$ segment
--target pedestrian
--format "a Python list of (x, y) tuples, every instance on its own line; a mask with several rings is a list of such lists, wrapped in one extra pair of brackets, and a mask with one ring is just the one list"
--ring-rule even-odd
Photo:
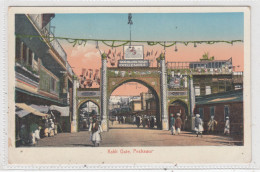
[(201, 119), (199, 114), (196, 114), (195, 121), (195, 130), (198, 138), (198, 136), (199, 135), (200, 133), (202, 138), (202, 133), (204, 129), (203, 128), (203, 123), (202, 119)]
[(94, 146), (94, 147), (99, 146), (99, 145), (101, 141), (101, 135), (102, 129), (95, 115), (93, 118), (93, 120), (91, 124), (90, 123), (89, 131), (91, 132), (90, 139), (92, 142)]
[(211, 118), (209, 122), (208, 123), (208, 133), (212, 132), (213, 134), (215, 129), (215, 128), (218, 122), (214, 119), (214, 116), (211, 116)]
[(146, 123), (146, 118), (144, 117), (143, 116), (142, 121), (143, 128), (145, 128), (147, 121)]
[(37, 143), (39, 139), (40, 141), (40, 134), (41, 126), (37, 126), (39, 127), (35, 130), (35, 137)]
[(149, 129), (150, 127), (150, 119), (151, 118), (147, 117), (147, 125)]
[(175, 119), (173, 114), (171, 114), (170, 117), (170, 124), (171, 134), (174, 135), (175, 135)]
[(181, 116), (180, 118), (180, 113), (177, 113), (177, 117), (175, 121), (175, 125), (178, 136), (179, 135), (181, 131), (182, 121)]
[(154, 122), (154, 117), (151, 117), (150, 122), (150, 128), (154, 128), (154, 124), (155, 120)]
[(114, 120), (112, 116), (111, 123), (112, 121), (112, 125), (113, 127)]
[(34, 146), (36, 143), (35, 131), (38, 129), (38, 125), (34, 122), (33, 121), (30, 125), (30, 136), (29, 134), (30, 138), (30, 144)]
[(25, 124), (22, 124), (20, 129), (20, 133), (21, 145), (24, 145), (28, 143), (28, 134)]
[(50, 119), (49, 122), (49, 134), (51, 137), (54, 136), (54, 127), (55, 129), (53, 119)]
[(140, 117), (138, 115), (136, 118), (136, 124), (139, 129), (140, 123)]
[(229, 135), (230, 133), (230, 121), (228, 115), (226, 118), (225, 124), (224, 133), (225, 135)]

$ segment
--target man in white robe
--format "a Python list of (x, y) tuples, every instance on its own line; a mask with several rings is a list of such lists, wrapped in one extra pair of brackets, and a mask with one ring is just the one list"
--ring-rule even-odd
[(94, 146), (94, 147), (99, 146), (100, 143), (102, 139), (101, 138), (101, 132), (103, 132), (101, 127), (99, 123), (96, 118), (97, 117), (93, 117), (93, 121), (90, 125), (89, 130), (91, 132), (90, 139), (92, 142)]

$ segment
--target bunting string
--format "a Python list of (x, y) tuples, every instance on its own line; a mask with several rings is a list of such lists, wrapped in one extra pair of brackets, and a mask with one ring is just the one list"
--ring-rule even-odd
[[(76, 38), (60, 37), (33, 35), (26, 35), (16, 34), (16, 37), (23, 38), (30, 38), (30, 39), (34, 38), (38, 38), (42, 41), (45, 41), (41, 39), (44, 38), (50, 41), (51, 42), (55, 40), (55, 39), (62, 40), (66, 40), (67, 42), (72, 44), (74, 48), (77, 45), (83, 45), (85, 46), (88, 41), (101, 42), (105, 45), (113, 48), (120, 47), (130, 43), (130, 40), (113, 40), (93, 39), (80, 39)], [(189, 44), (196, 44), (194, 45), (201, 44), (209, 44), (209, 45), (217, 43), (225, 43), (233, 45), (233, 43), (242, 42), (244, 41), (242, 40), (224, 40), (196, 41), (144, 41), (140, 40), (140, 41), (135, 40), (131, 40), (131, 42), (138, 43), (145, 43), (150, 46), (160, 45), (167, 48), (167, 47), (171, 47), (177, 44), (183, 44), (186, 46)]]

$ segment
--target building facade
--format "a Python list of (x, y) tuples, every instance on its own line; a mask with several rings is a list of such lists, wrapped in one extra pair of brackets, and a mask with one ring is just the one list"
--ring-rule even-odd
[(222, 93), (218, 93), (209, 95), (201, 96), (196, 97), (196, 106), (194, 110), (195, 115), (196, 114), (200, 114), (201, 117), (204, 123), (205, 134), (206, 133), (208, 132), (208, 125), (207, 125), (211, 117), (215, 117), (214, 118), (217, 122), (217, 124), (215, 128), (215, 133), (219, 134), (223, 134), (224, 132), (226, 117), (229, 117), (230, 123), (230, 135), (235, 138), (242, 143), (243, 141), (243, 123), (244, 119), (243, 110), (243, 89), (238, 89), (240, 90), (236, 90)]
[[(73, 91), (73, 80), (74, 74), (70, 66), (67, 61), (67, 57), (66, 53), (60, 44), (55, 38), (53, 33), (51, 31), (51, 21), (55, 15), (53, 14), (17, 14), (15, 17), (15, 32), (16, 36), (15, 45), (15, 77), (16, 81), (15, 86), (15, 102), (24, 104), (24, 106), (30, 106), (34, 105), (35, 110), (41, 111), (41, 106), (49, 107), (53, 105), (61, 107), (69, 107), (69, 111), (66, 117), (60, 115), (63, 114), (58, 112), (52, 114), (56, 120), (55, 122), (60, 126), (62, 131), (70, 132), (70, 123), (72, 119)], [(19, 130), (22, 124), (30, 125), (30, 123), (37, 123), (37, 125), (44, 125), (41, 118), (37, 118), (30, 121), (26, 117), (33, 116), (38, 116), (30, 112), (28, 115), (21, 117), (17, 117), (16, 124), (16, 136), (19, 140)], [(50, 114), (50, 111), (45, 112)], [(17, 110), (16, 114), (19, 114)]]

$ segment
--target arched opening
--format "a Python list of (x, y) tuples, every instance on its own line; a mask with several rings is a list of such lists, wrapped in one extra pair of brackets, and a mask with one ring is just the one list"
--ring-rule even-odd
[(78, 131), (83, 131), (88, 129), (91, 121), (93, 117), (94, 116), (98, 116), (96, 117), (100, 120), (101, 119), (100, 112), (100, 108), (98, 104), (92, 100), (87, 100), (80, 104), (80, 105), (78, 109)]
[(141, 80), (131, 79), (132, 80), (127, 80), (115, 86), (108, 95), (109, 96), (108, 107), (108, 115), (109, 123), (108, 125), (110, 129), (115, 128), (147, 128), (153, 129), (156, 128), (161, 129), (161, 120), (159, 98), (158, 94), (155, 89), (145, 82)]
[(172, 113), (175, 118), (177, 117), (177, 113), (180, 113), (180, 116), (182, 120), (182, 128), (180, 129), (185, 130), (189, 129), (188, 128), (188, 107), (186, 103), (185, 103), (181, 100), (176, 100), (172, 102), (169, 106), (168, 112), (170, 113), (168, 113), (169, 119), (169, 127), (170, 125), (170, 115), (171, 117)]

